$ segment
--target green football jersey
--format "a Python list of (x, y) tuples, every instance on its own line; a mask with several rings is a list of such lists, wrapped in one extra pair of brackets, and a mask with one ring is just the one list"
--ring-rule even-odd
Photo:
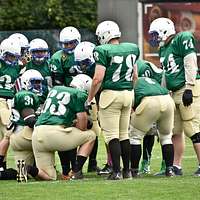
[(106, 69), (105, 74), (102, 85), (102, 89), (118, 90), (122, 90), (126, 89), (131, 90), (133, 87), (132, 77), (133, 75), (133, 66), (138, 58), (139, 56), (139, 49), (137, 45), (132, 43), (121, 43), (117, 45), (115, 44), (108, 44), (97, 46), (94, 51), (94, 57), (97, 65), (98, 64), (103, 65)]
[(14, 99), (13, 108), (17, 110), (18, 111), (20, 115), (20, 120), (16, 123), (19, 125), (25, 126), (24, 125), (25, 123), (22, 117), (21, 116), (22, 110), (26, 108), (30, 108), (34, 110), (35, 111), (37, 110), (40, 104), (39, 103), (39, 99), (37, 95), (32, 92), (24, 90), (17, 92), (14, 97)]
[(16, 80), (19, 76), (20, 71), (20, 67), (18, 65), (14, 66), (11, 66), (7, 64), (2, 60), (0, 60), (0, 97), (7, 98), (13, 98), (15, 93), (14, 84)]
[(195, 40), (193, 34), (189, 32), (180, 32), (167, 44), (161, 47), (159, 52), (160, 60), (162, 66), (165, 71), (166, 83), (167, 88), (170, 90), (174, 91), (178, 90), (185, 85), (185, 76), (184, 61), (184, 57), (191, 53), (196, 53), (195, 44)]
[(169, 94), (169, 91), (165, 88), (160, 85), (156, 80), (146, 77), (139, 77), (134, 86), (135, 98), (134, 108), (136, 108), (140, 103), (143, 98), (147, 96), (152, 96), (165, 95)]
[(34, 64), (33, 61), (29, 61), (31, 62), (28, 62), (26, 66), (26, 70), (30, 70), (31, 69), (36, 70), (40, 72), (44, 79), (43, 84), (42, 82), (43, 86), (43, 92), (42, 96), (39, 96), (40, 104), (43, 104), (46, 99), (46, 98), (48, 94), (49, 89), (48, 86), (48, 82), (51, 78), (51, 72), (48, 61), (45, 62), (45, 63), (38, 65)]
[(87, 93), (81, 90), (74, 88), (62, 86), (54, 86), (50, 91), (46, 100), (41, 114), (38, 119), (36, 123), (36, 126), (41, 125), (63, 125), (67, 127), (68, 127), (72, 126), (73, 120), (76, 119), (76, 114), (80, 112), (84, 112), (85, 110), (84, 104), (87, 99)]
[(70, 68), (75, 65), (76, 65), (74, 58), (74, 54), (63, 54), (63, 52), (64, 51), (60, 50), (58, 51), (52, 55), (50, 62), (50, 66), (51, 70), (53, 73), (57, 73), (62, 75), (64, 79), (64, 82), (65, 86), (69, 86), (72, 80), (72, 74), (70, 72)]
[(163, 70), (157, 67), (152, 63), (148, 61), (139, 59), (139, 60), (136, 61), (138, 73), (138, 77), (148, 77), (154, 79), (161, 84), (162, 78), (162, 74)]

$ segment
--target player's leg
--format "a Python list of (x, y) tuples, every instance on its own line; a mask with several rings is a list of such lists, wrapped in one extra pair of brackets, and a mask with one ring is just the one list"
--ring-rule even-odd
[(129, 93), (125, 91), (122, 92), (125, 94), (122, 94), (123, 96), (121, 100), (123, 103), (124, 104), (121, 110), (120, 122), (119, 127), (120, 127), (119, 130), (120, 135), (119, 135), (121, 150), (121, 154), (123, 165), (123, 169), (122, 174), (123, 178), (131, 178), (130, 167), (130, 145), (129, 136), (128, 129), (129, 131), (130, 118), (132, 107), (132, 100), (133, 96), (132, 92)]
[[(160, 141), (162, 148), (162, 152), (163, 160), (165, 161), (166, 167), (165, 175), (171, 177), (169, 176), (174, 176), (173, 164), (174, 156), (174, 148), (172, 142), (172, 131), (174, 123), (174, 110), (175, 106), (173, 101), (171, 97), (169, 96), (163, 96), (161, 97), (160, 98), (160, 102), (162, 102), (161, 106), (161, 111), (162, 111), (158, 121), (158, 128), (160, 135)], [(163, 107), (166, 109), (162, 109)]]
[(109, 175), (108, 179), (111, 180), (118, 180), (122, 179), (120, 165), (121, 148), (119, 138), (119, 130), (120, 116), (122, 103), (116, 103), (118, 96), (118, 92), (114, 91), (103, 91), (101, 94), (99, 105), (99, 114), (101, 127), (103, 131), (102, 132), (109, 149), (109, 151), (111, 155), (113, 167), (113, 173)]

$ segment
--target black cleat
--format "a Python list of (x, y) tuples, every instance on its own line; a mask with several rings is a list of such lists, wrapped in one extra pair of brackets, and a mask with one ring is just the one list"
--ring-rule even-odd
[(122, 175), (123, 179), (131, 179), (132, 177), (131, 171), (129, 170), (124, 170), (123, 168)]
[(140, 177), (139, 172), (139, 171), (140, 170), (136, 169), (131, 168), (130, 171), (131, 169), (131, 174), (133, 178), (137, 178)]
[(17, 181), (20, 182), (27, 182), (27, 172), (26, 165), (24, 160), (18, 160), (17, 167)]
[(183, 174), (181, 167), (180, 169), (175, 166), (173, 166), (173, 170), (175, 175), (178, 176), (182, 176)]
[(96, 166), (88, 166), (88, 168), (87, 172), (97, 172), (97, 173), (101, 170), (98, 166), (94, 165)]
[(81, 170), (77, 172), (73, 172), (73, 175), (72, 175), (70, 180), (79, 180), (84, 178), (82, 171), (83, 170)]
[(96, 173), (99, 175), (108, 175), (112, 173), (112, 171), (113, 171), (111, 166), (107, 164), (105, 164), (104, 168), (103, 168)]
[(166, 176), (169, 177), (174, 177), (175, 175), (173, 167), (167, 167), (165, 173)]
[(122, 177), (121, 172), (113, 172), (108, 176), (107, 180), (122, 180)]

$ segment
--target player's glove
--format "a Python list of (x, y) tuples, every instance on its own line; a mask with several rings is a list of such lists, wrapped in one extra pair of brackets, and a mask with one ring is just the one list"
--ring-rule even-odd
[(183, 94), (182, 99), (183, 105), (186, 106), (190, 106), (193, 102), (193, 97), (192, 90), (190, 89), (186, 89)]
[(12, 130), (14, 132), (17, 126), (17, 124), (16, 124), (19, 120), (20, 119), (20, 115), (18, 111), (14, 109), (12, 109), (10, 118), (10, 122), (7, 126), (7, 130)]

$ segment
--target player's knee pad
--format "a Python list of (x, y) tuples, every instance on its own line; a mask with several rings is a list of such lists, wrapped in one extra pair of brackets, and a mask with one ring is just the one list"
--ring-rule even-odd
[(200, 132), (197, 133), (190, 137), (190, 138), (193, 143), (193, 144), (198, 143), (200, 143)]
[(160, 141), (161, 145), (172, 144), (172, 141), (171, 137), (172, 139), (172, 134), (167, 134), (169, 135), (160, 135)]

